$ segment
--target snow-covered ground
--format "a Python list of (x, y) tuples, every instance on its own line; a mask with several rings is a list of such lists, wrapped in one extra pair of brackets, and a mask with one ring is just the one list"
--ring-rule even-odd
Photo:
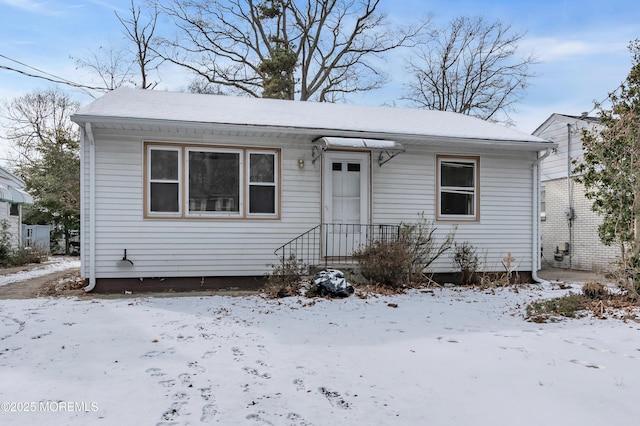
[(439, 289), (371, 299), (317, 300), (303, 299), (267, 300), (258, 296), (236, 297), (107, 298), (7, 300), (0, 302), (0, 425), (143, 425), (174, 424), (273, 425), (637, 425), (640, 420), (640, 323), (582, 318), (546, 324), (528, 323), (522, 317), (525, 304), (534, 299), (564, 294), (548, 285), (526, 290), (497, 289), (494, 294), (477, 290)]
[(27, 281), (27, 280), (57, 272), (80, 267), (80, 260), (76, 257), (50, 257), (47, 261), (41, 264), (41, 266), (11, 274), (4, 275), (0, 275), (0, 287), (11, 283)]

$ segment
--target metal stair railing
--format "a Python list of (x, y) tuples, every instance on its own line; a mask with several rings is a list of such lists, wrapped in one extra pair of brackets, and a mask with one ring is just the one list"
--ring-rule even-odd
[(325, 269), (328, 265), (348, 265), (357, 263), (357, 258), (353, 257), (354, 252), (360, 250), (375, 241), (395, 241), (400, 235), (400, 225), (378, 224), (357, 224), (323, 223), (314, 227), (279, 247), (274, 252), (283, 264), (288, 260), (294, 260), (300, 265), (305, 265), (308, 270), (324, 265)]

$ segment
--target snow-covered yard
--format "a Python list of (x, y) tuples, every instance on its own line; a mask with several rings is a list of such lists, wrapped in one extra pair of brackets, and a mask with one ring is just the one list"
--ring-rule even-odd
[(232, 425), (637, 425), (640, 418), (640, 323), (586, 318), (545, 324), (526, 323), (522, 318), (525, 303), (539, 297), (564, 294), (548, 285), (529, 290), (497, 289), (494, 294), (477, 290), (436, 289), (431, 292), (415, 291), (402, 295), (366, 299), (320, 300), (299, 299), (267, 300), (257, 296), (229, 297), (108, 298), (7, 300), (0, 302), (0, 424), (95, 425), (217, 424)]

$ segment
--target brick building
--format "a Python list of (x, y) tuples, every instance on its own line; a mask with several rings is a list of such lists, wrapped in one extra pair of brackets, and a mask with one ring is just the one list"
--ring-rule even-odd
[(598, 119), (593, 117), (553, 114), (532, 133), (537, 136), (557, 143), (558, 147), (541, 164), (541, 217), (542, 265), (564, 268), (599, 271), (607, 270), (620, 254), (619, 246), (604, 246), (599, 239), (597, 229), (602, 220), (591, 208), (592, 202), (585, 197), (585, 189), (583, 185), (575, 181), (574, 176), (571, 172), (573, 160), (582, 158), (584, 152), (581, 139), (582, 129), (592, 129), (598, 125)]

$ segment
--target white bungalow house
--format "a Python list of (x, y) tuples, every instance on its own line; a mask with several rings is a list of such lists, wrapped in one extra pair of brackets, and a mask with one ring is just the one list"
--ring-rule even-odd
[(543, 263), (555, 267), (594, 271), (604, 271), (610, 268), (612, 263), (620, 256), (620, 248), (616, 246), (606, 246), (599, 240), (598, 227), (602, 222), (602, 218), (591, 209), (592, 201), (585, 198), (585, 189), (583, 185), (575, 181), (573, 160), (582, 160), (584, 153), (582, 142), (582, 129), (593, 130), (598, 124), (598, 119), (587, 115), (577, 116), (558, 114), (553, 114), (534, 131), (533, 135), (555, 142), (559, 145), (541, 164), (541, 188), (543, 201), (541, 212), (541, 230)]
[(23, 240), (22, 229), (22, 205), (33, 205), (33, 198), (28, 193), (24, 191), (25, 183), (16, 176), (4, 168), (0, 166), (0, 223), (5, 230), (9, 238), (12, 246), (16, 247), (21, 245)]
[[(349, 252), (370, 238), (393, 231), (400, 222), (415, 222), (420, 212), (433, 221), (441, 237), (456, 226), (456, 240), (472, 243), (482, 255), (484, 271), (502, 271), (505, 257), (522, 277), (535, 277), (539, 266), (538, 164), (543, 155), (557, 145), (546, 140), (458, 113), (178, 93), (120, 88), (82, 108), (72, 119), (82, 128), (82, 236), (81, 273), (88, 283), (86, 290), (212, 288), (237, 283), (265, 275), (278, 260), (278, 255), (292, 251), (308, 262), (349, 258)], [(432, 267), (435, 273), (453, 272), (453, 260), (445, 255)]]

